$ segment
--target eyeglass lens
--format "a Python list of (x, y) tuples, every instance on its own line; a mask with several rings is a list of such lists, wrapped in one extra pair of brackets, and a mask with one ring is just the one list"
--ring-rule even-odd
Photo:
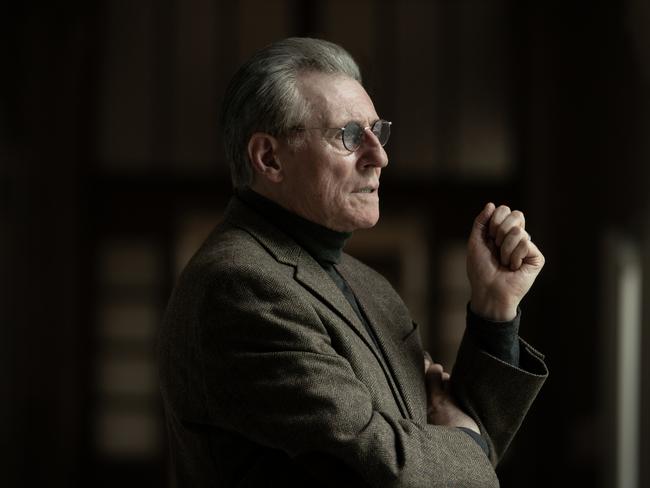
[[(356, 122), (349, 122), (343, 129), (343, 143), (347, 150), (354, 151), (359, 147), (364, 136), (365, 128)], [(386, 144), (390, 135), (390, 122), (379, 119), (370, 128), (379, 141), (382, 146)]]

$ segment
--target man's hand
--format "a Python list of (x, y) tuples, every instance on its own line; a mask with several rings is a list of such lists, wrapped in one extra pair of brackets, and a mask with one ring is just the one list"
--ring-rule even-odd
[(442, 365), (432, 362), (427, 353), (424, 360), (424, 364), (428, 399), (428, 423), (436, 425), (468, 428), (480, 435), (480, 431), (476, 422), (459, 408), (454, 401), (449, 390), (449, 386), (450, 374), (444, 371)]
[(507, 321), (515, 319), (518, 304), (530, 288), (545, 262), (544, 257), (525, 230), (525, 221), (523, 213), (519, 211), (511, 211), (509, 207), (503, 205), (496, 208), (493, 203), (488, 203), (479, 215), (475, 219), (468, 243), (467, 264), (467, 271), (471, 287), (471, 298), (470, 307), (474, 313), (488, 320)]

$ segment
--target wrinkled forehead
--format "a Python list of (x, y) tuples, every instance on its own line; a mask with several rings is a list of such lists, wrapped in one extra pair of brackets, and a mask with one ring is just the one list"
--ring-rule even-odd
[(350, 121), (356, 121), (368, 126), (378, 118), (372, 101), (362, 85), (354, 79), (338, 74), (328, 74), (312, 72), (302, 74), (298, 81), (298, 88), (310, 111), (308, 123), (323, 127), (339, 127)]

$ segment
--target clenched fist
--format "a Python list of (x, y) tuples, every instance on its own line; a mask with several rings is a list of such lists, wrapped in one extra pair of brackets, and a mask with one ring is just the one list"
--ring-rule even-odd
[(529, 290), (544, 264), (544, 257), (525, 230), (525, 219), (523, 213), (503, 205), (496, 208), (493, 203), (488, 203), (476, 218), (468, 241), (467, 264), (467, 272), (471, 288), (471, 308), (474, 313), (486, 319), (496, 321), (508, 321), (514, 319), (520, 301)]

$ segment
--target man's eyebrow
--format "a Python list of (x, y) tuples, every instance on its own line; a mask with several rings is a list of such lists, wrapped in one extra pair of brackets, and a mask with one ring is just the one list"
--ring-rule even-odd
[(371, 118), (365, 119), (367, 118), (351, 116), (343, 121), (340, 125), (333, 125), (332, 128), (343, 128), (347, 124), (351, 122), (355, 122), (364, 127), (372, 126), (375, 122), (381, 119), (380, 117), (376, 116), (376, 118)]

